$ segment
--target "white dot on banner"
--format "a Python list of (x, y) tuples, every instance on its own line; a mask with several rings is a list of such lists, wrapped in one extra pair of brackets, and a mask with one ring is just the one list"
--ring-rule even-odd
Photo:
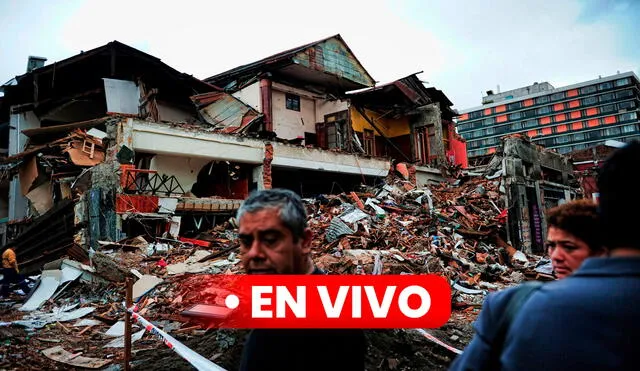
[(225, 304), (228, 308), (233, 309), (237, 308), (239, 304), (239, 297), (233, 294), (229, 294), (225, 299)]

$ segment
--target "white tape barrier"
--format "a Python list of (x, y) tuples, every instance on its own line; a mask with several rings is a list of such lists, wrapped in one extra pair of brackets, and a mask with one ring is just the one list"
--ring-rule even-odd
[(462, 354), (462, 351), (446, 344), (424, 330), (422, 329), (415, 329), (416, 331), (420, 333), (428, 339), (444, 347), (457, 354)]
[(210, 361), (184, 345), (142, 317), (132, 309), (129, 309), (133, 319), (138, 322), (148, 331), (162, 338), (164, 343), (198, 370), (205, 371), (227, 371), (227, 370)]

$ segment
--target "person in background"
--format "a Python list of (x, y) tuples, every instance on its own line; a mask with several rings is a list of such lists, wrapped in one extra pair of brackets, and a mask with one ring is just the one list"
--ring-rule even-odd
[(546, 214), (548, 228), (546, 244), (555, 275), (560, 279), (567, 277), (580, 267), (585, 259), (592, 257), (602, 256), (606, 254), (606, 249), (601, 244), (600, 232), (598, 226), (597, 206), (592, 200), (582, 199), (568, 202), (548, 210)]
[[(638, 336), (640, 332), (640, 303), (640, 239), (637, 233), (637, 218), (633, 217), (633, 211), (640, 210), (640, 195), (637, 184), (628, 177), (637, 170), (640, 163), (640, 142), (634, 141), (617, 150), (605, 161), (598, 176), (597, 184), (600, 197), (597, 208), (598, 226), (595, 230), (602, 236), (602, 243), (607, 249), (607, 256), (587, 258), (569, 277), (541, 285), (520, 285), (487, 295), (475, 326), (476, 334), (471, 342), (450, 366), (451, 370), (637, 370)], [(505, 318), (510, 319), (507, 326), (503, 326)], [(522, 291), (526, 287), (538, 289)], [(530, 295), (520, 297), (523, 292)]]
[[(283, 189), (272, 189), (254, 192), (244, 202), (237, 212), (238, 234), (242, 264), (246, 274), (327, 274), (314, 265), (311, 255), (312, 232), (307, 226), (307, 214), (301, 199), (296, 193)], [(247, 338), (241, 360), (240, 371), (261, 370), (346, 370), (361, 371), (365, 370), (366, 339), (363, 330), (315, 329), (253, 329)]]
[(2, 282), (2, 288), (0, 293), (0, 297), (7, 297), (11, 293), (11, 284), (19, 284), (18, 294), (25, 295), (29, 290), (28, 285), (20, 275), (18, 265), (16, 254), (13, 246), (9, 246), (2, 254), (2, 273), (3, 277)]

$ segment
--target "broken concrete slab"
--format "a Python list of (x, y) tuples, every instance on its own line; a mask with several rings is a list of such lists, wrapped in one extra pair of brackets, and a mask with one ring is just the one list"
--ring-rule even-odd
[(93, 264), (96, 270), (96, 274), (105, 279), (114, 282), (124, 282), (128, 274), (128, 272), (121, 268), (112, 258), (105, 254), (101, 252), (96, 252), (92, 259)]
[(136, 301), (142, 296), (159, 284), (164, 280), (160, 278), (152, 275), (143, 275), (139, 280), (134, 283), (133, 288), (133, 300)]
[(74, 310), (70, 310), (78, 306), (76, 305), (60, 308), (48, 313), (36, 312), (30, 314), (26, 316), (21, 320), (14, 321), (10, 323), (29, 328), (41, 328), (50, 323), (57, 322), (66, 322), (83, 317), (94, 311), (96, 307), (85, 307)]
[(38, 286), (30, 297), (19, 309), (21, 311), (32, 311), (36, 310), (47, 300), (52, 297), (62, 281), (62, 270), (47, 270), (42, 273)]

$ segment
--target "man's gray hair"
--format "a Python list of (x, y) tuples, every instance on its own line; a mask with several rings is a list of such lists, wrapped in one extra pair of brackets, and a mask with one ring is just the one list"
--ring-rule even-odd
[(238, 210), (236, 216), (237, 221), (240, 222), (241, 217), (246, 213), (252, 213), (260, 211), (264, 209), (275, 208), (279, 210), (279, 217), (282, 222), (292, 233), (295, 242), (300, 238), (304, 238), (304, 232), (307, 226), (307, 214), (302, 200), (299, 195), (294, 192), (287, 189), (277, 189), (271, 189), (255, 191), (246, 199)]

